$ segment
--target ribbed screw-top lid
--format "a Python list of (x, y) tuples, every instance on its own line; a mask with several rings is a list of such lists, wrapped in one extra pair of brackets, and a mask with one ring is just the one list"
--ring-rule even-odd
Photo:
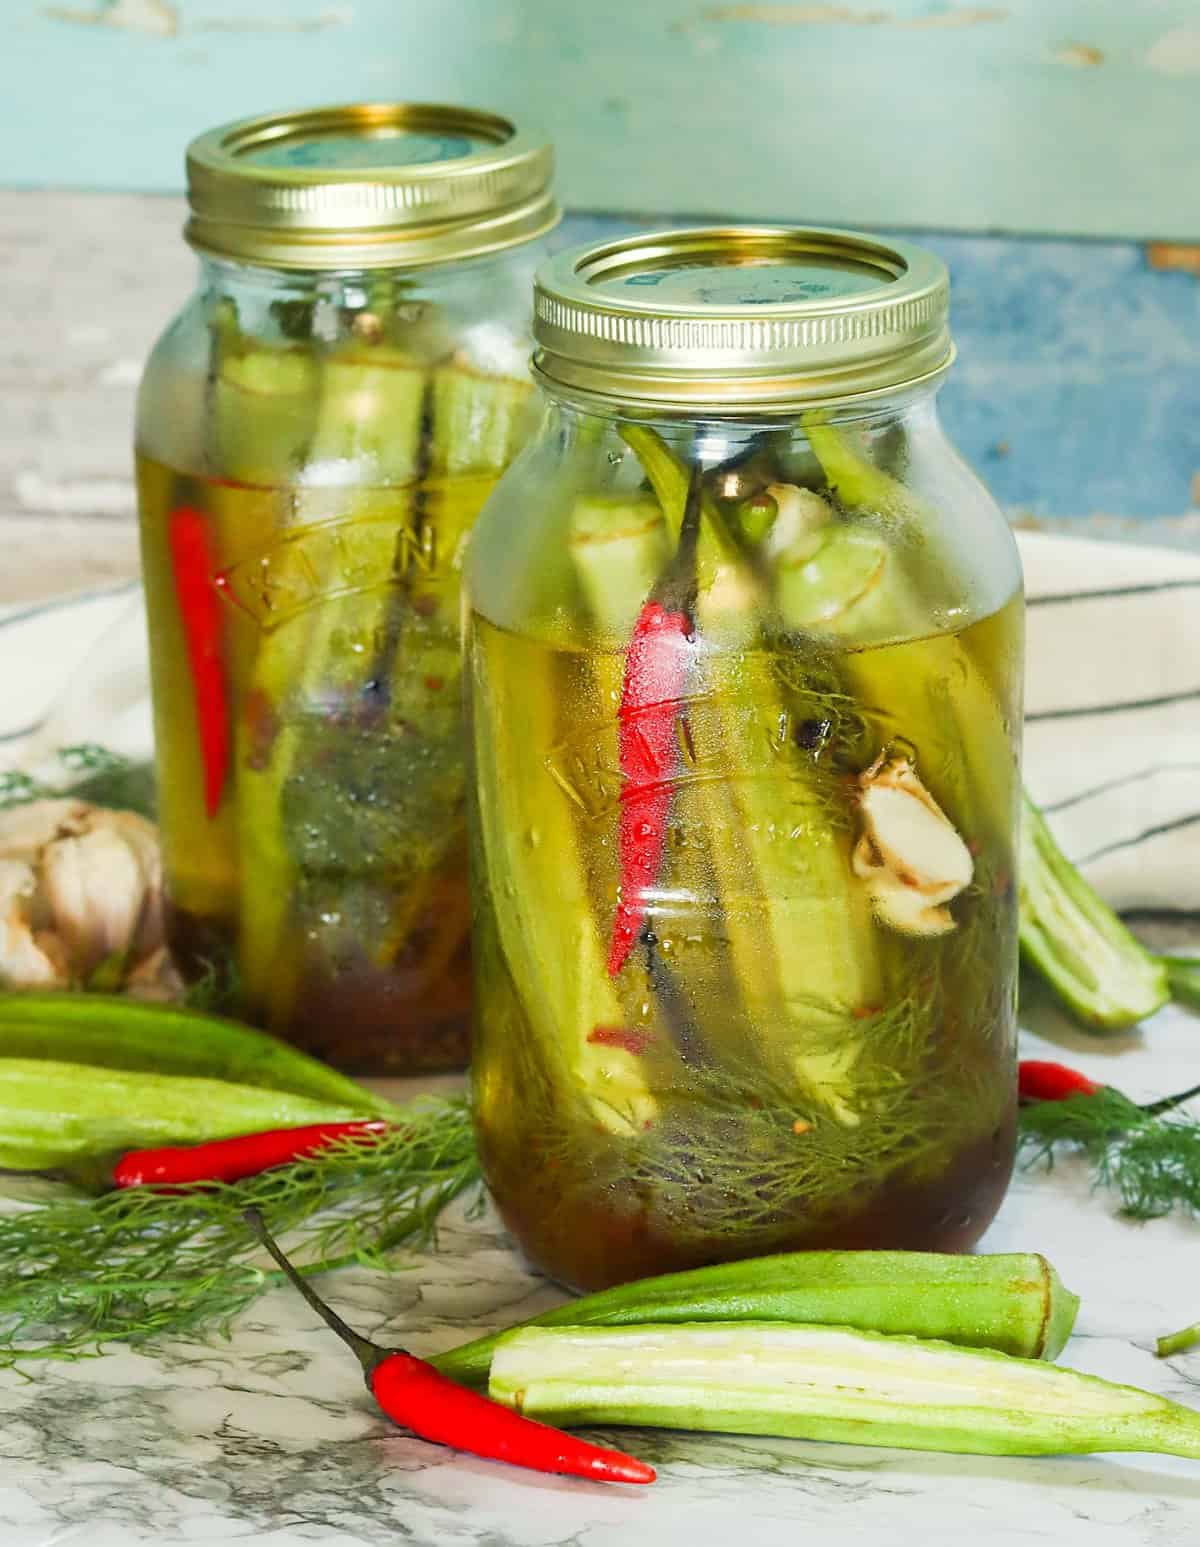
[(538, 269), (535, 297), (535, 367), (553, 388), (625, 404), (669, 410), (748, 408), (785, 410), (791, 404), (842, 400), (897, 388), (942, 373), (954, 357), (948, 322), (949, 279), (941, 259), (916, 245), (838, 230), (790, 227), (719, 227), (651, 233), (560, 253)]
[(191, 216), (185, 234), (196, 248), (220, 256), (282, 268), (333, 269), (418, 265), (482, 255), (530, 240), (554, 226), (560, 214), (552, 193), (553, 152), (544, 138), (493, 114), (436, 104), (386, 103), (345, 105), (266, 115), (221, 126), (193, 140), (186, 155)]

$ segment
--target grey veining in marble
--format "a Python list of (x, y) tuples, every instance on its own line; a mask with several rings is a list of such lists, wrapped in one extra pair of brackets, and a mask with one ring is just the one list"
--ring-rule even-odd
[[(10, 1372), (0, 1377), (0, 1542), (5, 1547), (134, 1547), (139, 1544), (254, 1542), (269, 1547), (365, 1547), (401, 1542), (427, 1547), (606, 1547), (633, 1542), (662, 1547), (793, 1547), (800, 1539), (825, 1547), (872, 1543), (911, 1547), (968, 1541), (974, 1546), (1191, 1547), (1200, 1537), (1200, 1464), (1169, 1458), (1117, 1456), (1025, 1460), (950, 1456), (784, 1441), (642, 1432), (626, 1437), (629, 1447), (660, 1466), (660, 1483), (645, 1492), (532, 1476), (435, 1448), (403, 1434), (378, 1415), (351, 1359), (295, 1297), (281, 1290), (261, 1300), (241, 1319), (232, 1342), (121, 1350), (79, 1366), (31, 1366), (32, 1381)], [(1020, 1175), (984, 1247), (1044, 1250), (1085, 1303), (1067, 1360), (1082, 1369), (1200, 1406), (1200, 1350), (1164, 1363), (1151, 1354), (1154, 1336), (1200, 1316), (1200, 1227), (1177, 1217), (1139, 1226), (1115, 1218), (1110, 1197), (1091, 1193), (1080, 1168), (1067, 1161), (1053, 1172)], [(523, 1266), (492, 1216), (470, 1221), (459, 1208), (446, 1219), (439, 1251), (408, 1260), (394, 1276), (347, 1271), (324, 1286), (346, 1317), (383, 1343), (404, 1341), (420, 1354), (441, 1350), (471, 1330), (501, 1325), (552, 1304), (557, 1294)], [(1026, 1051), (1064, 1052), (1095, 1075), (1115, 1077), (1137, 1097), (1200, 1080), (1200, 1042), (1194, 1018), (1167, 1011), (1139, 1032), (1099, 1042), (1044, 1014)]]

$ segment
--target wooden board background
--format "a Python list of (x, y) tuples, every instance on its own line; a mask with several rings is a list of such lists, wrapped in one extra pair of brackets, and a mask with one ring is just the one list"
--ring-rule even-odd
[(161, 191), (180, 187), (182, 145), (192, 134), (223, 119), (276, 106), (376, 96), (455, 100), (491, 105), (543, 122), (559, 146), (565, 199), (575, 208), (798, 219), (915, 228), (1200, 240), (1200, 9), (1195, 0), (850, 0), (820, 4), (767, 0), (260, 0), (4, 0), (0, 24), (5, 86), (0, 101), (0, 184)]

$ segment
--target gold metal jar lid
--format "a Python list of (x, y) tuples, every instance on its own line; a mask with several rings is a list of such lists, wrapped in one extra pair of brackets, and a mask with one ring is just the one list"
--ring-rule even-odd
[(949, 278), (942, 260), (918, 246), (835, 229), (780, 227), (715, 227), (644, 234), (563, 252), (539, 267), (535, 288), (535, 367), (553, 389), (635, 407), (672, 411), (749, 409), (783, 411), (794, 404), (843, 401), (936, 377), (950, 365), (954, 353), (948, 325)]
[(199, 251), (279, 268), (328, 270), (420, 265), (492, 253), (535, 238), (553, 227), (560, 213), (551, 190), (553, 151), (544, 139), (494, 114), (433, 104), (383, 103), (345, 105), (263, 115), (222, 126), (194, 139), (187, 151), (188, 194), (191, 212), (184, 236)]

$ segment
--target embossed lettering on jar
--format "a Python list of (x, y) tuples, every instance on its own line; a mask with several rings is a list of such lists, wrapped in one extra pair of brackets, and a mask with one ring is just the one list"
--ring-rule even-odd
[(468, 566), (477, 1037), (473, 1072), (478, 1136), (490, 1187), (505, 1220), (534, 1260), (556, 1278), (585, 1288), (757, 1252), (821, 1246), (963, 1249), (977, 1240), (996, 1211), (1011, 1173), (1015, 1115), (1016, 835), (1023, 605), (1015, 546), (997, 507), (942, 434), (934, 395), (952, 361), (945, 268), (922, 249), (841, 232), (764, 228), (663, 232), (560, 255), (538, 271), (535, 368), (547, 408), (540, 437), (500, 482), (477, 525)]
[(458, 590), (466, 538), (483, 501), (528, 430), (528, 294), (540, 237), (555, 221), (548, 146), (499, 118), (465, 110), (396, 104), (330, 109), (244, 121), (204, 135), (189, 148), (190, 241), (201, 257), (198, 291), (155, 346), (140, 390), (137, 437), (142, 546), (151, 647), (161, 814), (175, 953), (192, 972), (214, 962), (236, 991), (241, 1011), (339, 1064), (379, 1072), (462, 1066), (466, 1056), (470, 990)]

